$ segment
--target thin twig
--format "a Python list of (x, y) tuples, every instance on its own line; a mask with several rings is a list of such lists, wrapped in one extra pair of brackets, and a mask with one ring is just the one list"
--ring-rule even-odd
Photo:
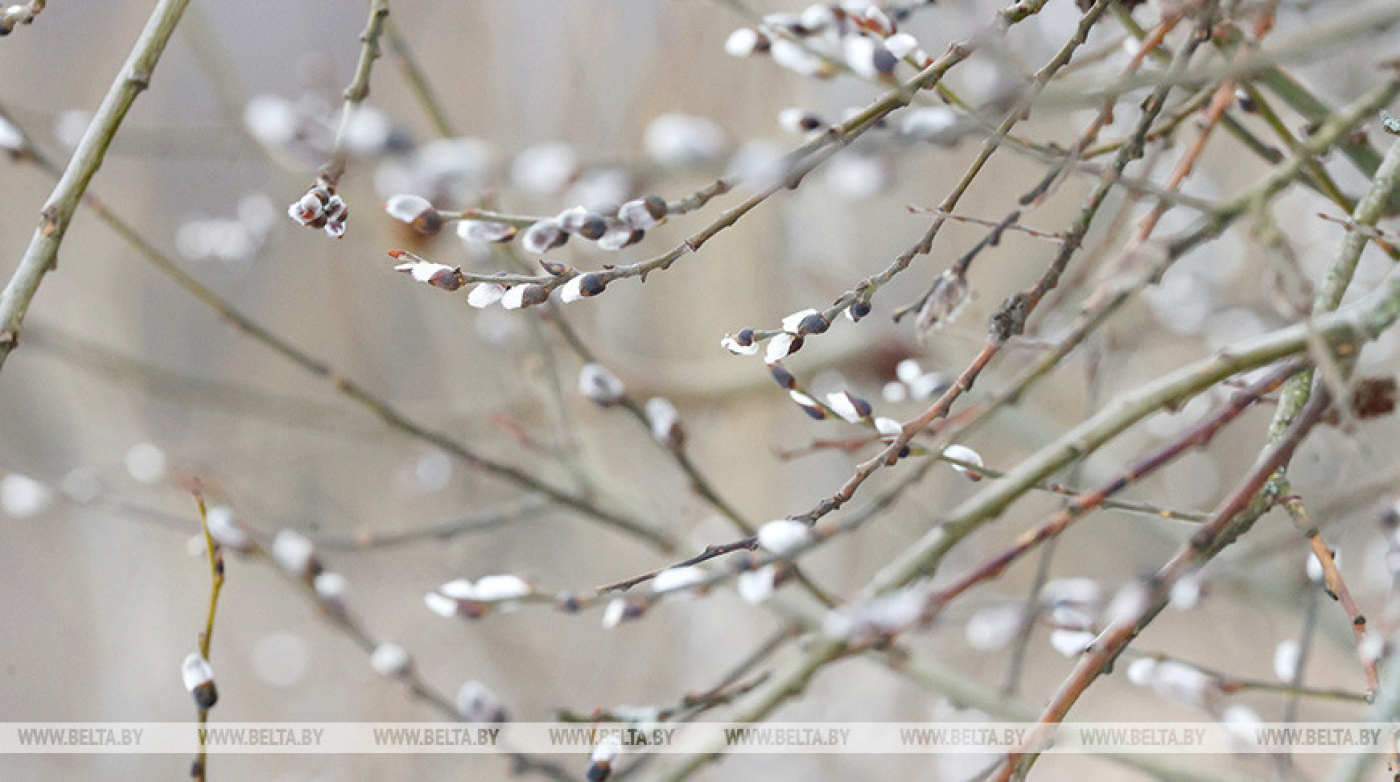
[(21, 261), (0, 295), (0, 368), (18, 342), (23, 318), (45, 274), (56, 267), (58, 251), (83, 195), (137, 95), (149, 86), (154, 69), (189, 0), (160, 0), (117, 77), (112, 84), (39, 215), (39, 224)]

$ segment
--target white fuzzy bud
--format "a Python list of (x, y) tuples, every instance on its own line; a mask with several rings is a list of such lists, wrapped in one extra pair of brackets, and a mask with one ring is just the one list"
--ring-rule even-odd
[(752, 340), (746, 345), (741, 343), (732, 335), (726, 334), (720, 343), (723, 348), (735, 355), (756, 355), (760, 349), (760, 344), (756, 341)]
[(1204, 706), (1216, 690), (1216, 683), (1210, 675), (1188, 664), (1172, 660), (1164, 660), (1157, 664), (1153, 672), (1153, 687), (1160, 695), (1186, 703), (1199, 706)]
[(877, 430), (884, 438), (892, 440), (903, 434), (903, 425), (898, 421), (892, 418), (882, 416), (874, 419), (874, 424)]
[(746, 57), (752, 55), (767, 43), (766, 37), (751, 28), (741, 28), (731, 33), (725, 41), (724, 48), (727, 54), (737, 57)]
[(1197, 606), (1204, 592), (1204, 586), (1201, 578), (1194, 573), (1179, 580), (1170, 591), (1169, 601), (1171, 606), (1178, 610), (1189, 610)]
[(622, 749), (621, 740), (615, 736), (608, 736), (598, 743), (591, 756), (590, 762), (594, 764), (611, 764), (620, 754)]
[(473, 598), (478, 601), (496, 603), (521, 599), (534, 593), (534, 588), (530, 583), (516, 575), (503, 574), (501, 575), (488, 575), (477, 580), (472, 589)]
[(759, 545), (766, 551), (779, 556), (784, 556), (795, 552), (811, 541), (811, 529), (804, 523), (789, 519), (779, 519), (765, 524), (758, 530), (757, 537)]
[(371, 655), (371, 666), (379, 675), (391, 678), (398, 678), (408, 673), (412, 666), (412, 659), (407, 650), (396, 644), (385, 642), (376, 646)]
[(463, 240), (470, 243), (498, 243), (510, 241), (516, 235), (517, 230), (514, 226), (504, 223), (476, 220), (463, 220), (457, 223), (457, 235)]
[(438, 592), (434, 591), (424, 594), (424, 603), (430, 611), (445, 618), (451, 618), (457, 616), (459, 607), (457, 601)]
[(232, 509), (223, 505), (209, 507), (206, 516), (206, 521), (211, 538), (219, 545), (231, 550), (241, 552), (249, 552), (253, 546), (252, 538), (247, 531), (236, 523)]
[(313, 583), (314, 590), (319, 598), (324, 601), (331, 602), (342, 601), (348, 593), (348, 582), (341, 574), (325, 571), (316, 576)]
[(1052, 647), (1058, 652), (1066, 657), (1076, 657), (1083, 653), (1093, 642), (1095, 637), (1094, 633), (1082, 630), (1056, 629), (1050, 633), (1049, 640)]
[(498, 723), (506, 721), (507, 715), (503, 704), (493, 691), (479, 681), (471, 680), (462, 685), (456, 696), (455, 705), (457, 714), (463, 721), (471, 723)]
[(886, 38), (882, 44), (895, 58), (902, 59), (919, 49), (919, 43), (915, 37), (907, 33), (897, 33)]
[(652, 581), (652, 589), (654, 593), (661, 593), (676, 592), (688, 590), (708, 580), (709, 574), (703, 568), (696, 566), (686, 566), (666, 569), (658, 573)]
[(670, 401), (662, 397), (654, 397), (645, 402), (644, 411), (652, 432), (653, 437), (659, 442), (669, 447), (677, 447), (681, 444), (683, 437), (678, 411)]
[(1277, 678), (1284, 682), (1289, 683), (1294, 682), (1297, 676), (1301, 659), (1301, 650), (1299, 644), (1293, 640), (1284, 640), (1276, 646), (1273, 658), (1273, 669)]
[(765, 363), (772, 364), (778, 362), (790, 354), (792, 347), (796, 338), (793, 334), (785, 332), (773, 336), (769, 341), (764, 355)]
[(468, 294), (468, 304), (475, 308), (482, 309), (490, 306), (500, 301), (508, 290), (505, 286), (494, 283), (482, 283), (475, 286)]
[(15, 472), (0, 479), (0, 509), (10, 518), (24, 518), (33, 516), (42, 512), (50, 505), (53, 498), (53, 492), (48, 486), (30, 477)]
[(1020, 606), (1012, 604), (987, 607), (977, 611), (969, 618), (964, 627), (964, 637), (971, 648), (981, 651), (993, 651), (1005, 647), (1016, 635), (1021, 627), (1022, 613)]
[(745, 571), (738, 576), (736, 584), (737, 590), (744, 601), (750, 604), (760, 604), (768, 599), (775, 590), (776, 579), (778, 570), (775, 565), (770, 564), (758, 569)]
[(553, 142), (534, 145), (523, 150), (515, 157), (511, 170), (511, 181), (520, 189), (529, 193), (544, 195), (554, 195), (562, 192), (577, 175), (578, 163), (577, 156), (572, 147), (562, 142)]
[(607, 407), (614, 405), (621, 401), (625, 393), (624, 383), (602, 364), (588, 363), (581, 368), (579, 378), (579, 390), (581, 394), (600, 406)]
[(218, 695), (213, 679), (213, 673), (211, 665), (200, 653), (196, 652), (188, 655), (184, 660), (181, 667), (182, 678), (184, 686), (193, 696), (198, 708), (207, 710), (217, 703)]
[[(958, 444), (953, 444), (946, 447), (942, 453), (945, 458), (972, 465), (976, 467), (983, 467), (982, 457), (977, 452), (966, 446)], [(981, 474), (958, 464), (952, 464), (953, 469), (971, 480), (976, 481), (981, 479)]]
[(1155, 679), (1155, 673), (1157, 665), (1157, 660), (1150, 657), (1142, 657), (1132, 661), (1127, 667), (1127, 677), (1132, 684), (1141, 687), (1147, 687), (1152, 685)]
[(668, 113), (657, 117), (648, 124), (645, 133), (645, 146), (650, 156), (663, 166), (690, 166), (718, 159), (726, 150), (728, 143), (725, 133), (717, 124), (705, 118), (677, 113)]
[(316, 562), (314, 545), (310, 539), (293, 530), (285, 529), (279, 531), (274, 539), (272, 550), (272, 557), (284, 571), (297, 576), (309, 576), (315, 568)]

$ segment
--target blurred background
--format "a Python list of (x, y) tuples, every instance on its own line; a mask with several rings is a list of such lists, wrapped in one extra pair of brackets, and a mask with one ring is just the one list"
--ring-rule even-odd
[[(737, 6), (722, 2), (399, 3), (391, 17), (439, 99), (456, 144), (443, 145), (391, 46), (375, 68), (340, 191), (351, 209), (346, 237), (336, 241), (284, 217), (324, 161), (366, 20), (362, 3), (194, 2), (90, 188), (149, 242), (252, 319), (427, 426), (564, 487), (574, 478), (554, 452), (576, 452), (613, 501), (699, 549), (735, 534), (637, 421), (576, 394), (579, 359), (529, 310), (481, 309), (392, 270), (391, 248), (475, 272), (496, 269), (501, 257), (445, 232), (424, 239), (379, 209), (392, 194), (414, 192), (447, 209), (487, 202), (506, 212), (541, 215), (655, 193), (674, 201), (729, 171), (748, 173), (804, 140), (778, 122), (781, 110), (797, 107), (832, 122), (884, 92), (859, 77), (805, 78), (763, 57), (728, 57), (725, 40), (748, 21)], [(0, 381), (0, 721), (187, 721), (195, 713), (178, 671), (203, 626), (209, 585), (195, 507), (180, 478), (198, 475), (211, 500), (257, 531), (292, 529), (328, 543), (361, 533), (411, 532), (519, 500), (524, 493), (394, 429), (241, 332), (171, 282), (90, 211), (79, 212)], [(840, 421), (810, 421), (771, 380), (759, 360), (726, 354), (719, 339), (746, 326), (771, 329), (794, 310), (824, 306), (920, 239), (931, 217), (905, 208), (938, 204), (975, 156), (983, 131), (952, 111), (950, 127), (933, 133), (902, 125), (899, 115), (669, 269), (562, 308), (574, 328), (638, 399), (664, 395), (679, 407), (693, 464), (751, 521), (801, 514), (835, 491), (872, 447), (783, 458), (786, 451), (863, 432)], [(474, 621), (443, 619), (424, 608), (423, 593), (451, 579), (514, 572), (552, 588), (581, 590), (661, 567), (674, 559), (566, 509), (549, 508), (480, 533), (360, 551), (323, 545), (320, 558), (349, 581), (348, 601), (373, 637), (408, 648), (423, 679), (449, 695), (468, 679), (485, 682), (522, 721), (624, 706), (668, 706), (715, 683), (795, 614), (820, 616), (806, 595), (788, 587), (778, 607), (748, 605), (728, 587), (606, 630), (597, 611), (568, 616), (539, 605)], [(1123, 392), (1221, 346), (1292, 322), (1273, 227), (1308, 280), (1327, 267), (1344, 229), (1314, 215), (1338, 209), (1296, 187), (1276, 202), (1269, 221), (1253, 221), (1187, 257), (1029, 395), (966, 443), (1005, 470)], [(442, 716), (370, 667), (368, 656), (265, 560), (230, 555), (211, 656), (221, 696), (212, 721), (432, 721)], [(1240, 677), (1277, 682), (1278, 645), (1307, 640), (1306, 685), (1363, 691), (1346, 616), (1306, 578), (1306, 543), (1278, 512), (1205, 571), (1200, 605), (1164, 613), (1134, 646)], [(846, 388), (902, 421), (926, 408), (932, 373), (957, 374), (982, 345), (986, 319), (1005, 296), (1037, 279), (1056, 245), (1012, 232), (972, 267), (973, 301), (952, 325), (922, 341), (889, 313), (910, 304), (986, 230), (950, 222), (932, 249), (875, 296), (873, 315), (855, 325), (843, 319), (785, 363), (817, 395)], [(0, 43), (0, 105), (40, 151), (64, 162), (149, 16), (151, 2), (55, 3)], [(1397, 485), (1395, 419), (1317, 430), (1297, 456), (1293, 473), (1367, 616), (1386, 630), (1392, 578), (1380, 517)], [(1015, 645), (1007, 635), (1036, 571), (1033, 557), (958, 602), (933, 629), (908, 640), (917, 658), (998, 693), (1007, 682)], [(849, 596), (977, 486), (949, 469), (935, 469), (890, 511), (804, 560), (807, 572), (836, 596)], [(1189, 523), (1105, 510), (1071, 528), (1048, 566), (1050, 579), (1089, 578), (1101, 598), (1157, 567), (1192, 530)], [(987, 720), (870, 659), (835, 664), (777, 716), (786, 720)], [(498, 756), (214, 756), (210, 778), (274, 780), (504, 778), (510, 765)], [(1069, 0), (1057, 0), (949, 74), (946, 83), (974, 106), (998, 106), (1069, 38), (1080, 14)], [(1267, 405), (1128, 494), (1178, 511), (1208, 511), (1244, 473), (1263, 442)], [(1004, 384), (1074, 317), (1095, 265), (1113, 256), (1146, 208), (1117, 195), (1101, 215), (1065, 286), (981, 378), (973, 400)], [(876, 773), (962, 781), (982, 770), (985, 757), (750, 756), (725, 759), (698, 778), (856, 778)], [(1290, 708), (1287, 695), (1247, 692), (1189, 704), (1132, 684), (1120, 670), (1094, 686), (1073, 713), (1082, 720), (1213, 719), (1242, 704), (1270, 722)], [(1382, 33), (1310, 52), (1289, 71), (1332, 106), (1341, 106), (1379, 84), (1396, 36)], [(189, 757), (0, 756), (3, 778), (183, 777)], [(36, 166), (9, 160), (0, 165), (0, 270), (9, 276), (53, 181)], [(1146, 421), (1081, 464), (1075, 482), (1094, 486), (1225, 399), (1223, 390)], [(587, 269), (648, 259), (673, 247), (744, 197), (742, 187), (614, 254), (577, 239), (547, 256)], [(1003, 148), (958, 207), (959, 213), (998, 221), (1046, 170), (1040, 161)], [(1184, 192), (1213, 201), (1244, 192), (1269, 170), (1232, 138), (1215, 139)], [(950, 1), (917, 10), (901, 25), (934, 54), (987, 26), (996, 4)], [(944, 578), (976, 564), (1057, 506), (1053, 496), (1030, 496), (954, 553)], [(1034, 628), (1009, 703), (1040, 705), (1073, 665)], [(1067, 147), (1097, 110), (1058, 98), (1037, 109), (1018, 135)], [(1080, 78), (1116, 76), (1128, 59), (1123, 27), (1109, 17), (1095, 29)], [(1035, 769), (1039, 779), (1140, 777), (1097, 758), (1048, 756)], [(1064, 231), (1094, 180), (1078, 175), (1024, 223)], [(1283, 2), (1275, 42), (1335, 19), (1339, 4)], [(1235, 779), (1282, 773), (1275, 758), (1188, 757), (1182, 763)], [(1394, 377), (1394, 332), (1361, 353), (1361, 375)], [(1162, 180), (1184, 147), (1153, 146), (1130, 174)], [(1299, 719), (1354, 719), (1358, 704), (1303, 698)], [(1339, 155), (1324, 161), (1346, 192), (1358, 195), (1367, 180)], [(1364, 292), (1388, 271), (1388, 261), (1368, 249), (1353, 289)], [(1103, 139), (1119, 138), (1138, 117), (1130, 95)], [(852, 510), (901, 475), (902, 465), (863, 488)], [(1195, 215), (1172, 210), (1157, 235), (1184, 229)], [(676, 129), (652, 123), (666, 114), (699, 118)], [(1330, 758), (1304, 757), (1297, 773), (1327, 769)], [(802, 11), (803, 5), (771, 3), (752, 12)], [(1266, 136), (1257, 116), (1231, 113)]]

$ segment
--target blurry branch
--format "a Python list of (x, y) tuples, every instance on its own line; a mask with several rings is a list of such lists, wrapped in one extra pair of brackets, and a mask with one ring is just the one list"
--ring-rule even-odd
[(260, 418), (276, 424), (361, 437), (380, 430), (372, 426), (350, 426), (347, 418), (351, 413), (320, 401), (295, 397), (233, 381), (190, 374), (147, 361), (108, 345), (102, 345), (40, 323), (31, 325), (26, 334), (26, 345), (67, 364), (77, 371), (104, 377), (114, 383), (137, 389), (156, 397), (221, 409), (237, 414)]
[[(664, 552), (674, 551), (679, 543), (671, 534), (605, 508), (588, 498), (574, 494), (545, 482), (528, 471), (485, 456), (441, 432), (412, 420), (385, 401), (339, 373), (323, 361), (296, 347), (272, 331), (258, 324), (182, 268), (172, 259), (134, 229), (93, 194), (88, 194), (83, 200), (111, 229), (136, 250), (143, 259), (241, 333), (277, 353), (301, 369), (327, 383), (340, 394), (380, 419), (388, 427), (433, 446), (474, 468), (530, 491), (537, 492), (602, 524), (622, 531)], [(53, 163), (32, 147), (26, 147), (26, 158), (51, 174), (57, 171)]]
[[(947, 51), (913, 77), (898, 85), (842, 123), (830, 126), (784, 156), (781, 176), (774, 177), (772, 181), (758, 184), (757, 190), (743, 201), (726, 210), (707, 226), (693, 233), (673, 249), (653, 258), (632, 264), (610, 266), (592, 273), (603, 286), (619, 279), (638, 278), (644, 282), (651, 272), (667, 270), (684, 255), (695, 253), (713, 237), (736, 224), (741, 218), (779, 191), (797, 187), (807, 175), (869, 130), (875, 127), (888, 115), (911, 104), (917, 92), (934, 88), (948, 71), (971, 56), (989, 35), (1002, 33), (1011, 26), (1037, 13), (1047, 0), (1024, 0), (997, 12), (993, 28), (949, 45)], [(561, 286), (575, 274), (505, 277), (504, 281), (511, 284), (538, 284), (548, 291)], [(716, 185), (728, 185), (724, 179)], [(497, 282), (502, 280), (479, 280)]]
[(404, 78), (414, 96), (428, 117), (436, 132), (444, 138), (455, 136), (455, 131), (446, 112), (416, 58), (407, 40), (399, 30), (394, 19), (389, 17), (384, 24), (384, 36)]
[(931, 595), (920, 621), (926, 623), (936, 618), (942, 608), (972, 587), (998, 576), (1011, 564), (1034, 547), (1057, 537), (1078, 518), (1101, 505), (1103, 499), (1155, 472), (1187, 451), (1208, 444), (1220, 430), (1267, 394), (1304, 369), (1301, 363), (1294, 361), (1282, 365), (1251, 385), (1248, 389), (1236, 392), (1230, 402), (1196, 424), (1161, 448), (1138, 460), (1125, 470), (1094, 491), (1079, 495), (1044, 523), (1021, 534), (1010, 546)]
[(464, 517), (422, 527), (398, 531), (361, 530), (348, 533), (319, 532), (309, 536), (321, 547), (333, 550), (357, 551), (392, 548), (416, 543), (449, 540), (462, 535), (486, 532), (539, 516), (553, 505), (543, 498), (530, 497), (521, 500), (501, 504)]
[[(1145, 88), (1153, 88), (1165, 85), (1183, 85), (1199, 82), (1213, 82), (1228, 78), (1244, 79), (1257, 77), (1286, 62), (1320, 56), (1329, 49), (1343, 45), (1355, 45), (1358, 40), (1368, 35), (1373, 36), (1400, 20), (1400, 5), (1391, 0), (1377, 0), (1354, 5), (1345, 15), (1334, 16), (1310, 25), (1306, 30), (1276, 45), (1224, 66), (1216, 66), (1170, 74), (1144, 75), (1129, 75), (1106, 84), (1097, 80), (1081, 79), (1065, 80), (1046, 93), (1046, 105), (1077, 105), (1107, 97), (1120, 96)], [(1282, 84), (1292, 80), (1269, 77), (1271, 85), (1275, 82)]]
[[(1200, 671), (1209, 676), (1220, 691), (1225, 694), (1233, 694), (1243, 692), (1270, 692), (1298, 698), (1303, 697), (1321, 700), (1331, 700), (1355, 703), (1368, 703), (1365, 693), (1341, 689), (1328, 689), (1303, 687), (1296, 683), (1271, 681), (1237, 676), (1167, 655), (1148, 653), (1136, 653), (1140, 656), (1159, 661), (1174, 660)], [(1130, 650), (1124, 656), (1135, 654)]]
[(995, 390), (982, 403), (985, 412), (975, 421), (953, 433), (950, 437), (959, 438), (998, 408), (1017, 400), (1033, 385), (1051, 371), (1095, 329), (1138, 291), (1161, 276), (1176, 260), (1203, 243), (1218, 236), (1243, 215), (1262, 208), (1298, 178), (1314, 155), (1322, 154), (1400, 93), (1400, 80), (1393, 78), (1328, 119), (1300, 148), (1290, 161), (1277, 169), (1256, 187), (1205, 215), (1185, 235), (1166, 241), (1159, 255), (1147, 245), (1149, 256), (1128, 264), (1146, 268), (1127, 268), (1120, 274), (1105, 280), (1085, 304), (1081, 313), (1055, 347), (1042, 353), (1011, 382)]
[[(1131, 616), (1118, 620), (1102, 634), (1062, 686), (1042, 716), (1041, 722), (1058, 722), (1105, 667), (1115, 659), (1165, 605), (1167, 593), (1179, 578), (1199, 567), (1250, 528), (1254, 522), (1276, 502), (1294, 497), (1286, 473), (1290, 458), (1303, 437), (1319, 421), (1331, 398), (1326, 384), (1313, 388), (1311, 373), (1305, 372), (1288, 381), (1271, 425), (1268, 446), (1253, 470), (1184, 548), (1165, 565), (1144, 588), (1143, 606)], [(1369, 238), (1355, 231), (1347, 235), (1316, 297), (1315, 310), (1335, 312), (1354, 272), (1356, 262)], [(1392, 195), (1400, 188), (1400, 141), (1392, 146), (1352, 217), (1359, 225), (1374, 223)], [(1375, 313), (1389, 325), (1400, 313), (1400, 274), (1390, 275)], [(1024, 757), (1008, 755), (997, 781), (1023, 776), (1037, 757), (1033, 754)], [(1331, 557), (1298, 503), (1292, 511), (1314, 541), (1325, 573)], [(1372, 697), (1378, 684), (1375, 668), (1361, 652)], [(1345, 361), (1359, 350), (1359, 344), (1331, 343)], [(1365, 628), (1358, 628), (1356, 618), (1361, 616), (1354, 604), (1347, 606), (1360, 645)], [(1317, 320), (1297, 324), (1292, 330), (1305, 329), (1305, 337), (1312, 337)], [(1345, 591), (1338, 577), (1335, 588)], [(1380, 334), (1376, 331), (1363, 340)]]
[[(871, 597), (892, 591), (934, 571), (948, 551), (974, 531), (998, 516), (1030, 487), (1072, 461), (1090, 453), (1144, 417), (1175, 402), (1187, 399), (1228, 377), (1307, 350), (1309, 333), (1321, 334), (1330, 344), (1356, 347), (1359, 342), (1373, 339), (1400, 317), (1400, 273), (1391, 275), (1382, 291), (1316, 320), (1311, 326), (1297, 324), (1227, 348), (1218, 355), (1195, 362), (1118, 397), (1101, 411), (1026, 459), (1018, 466), (948, 513), (940, 523), (875, 576), (862, 593)], [(852, 653), (844, 640), (825, 638), (812, 645), (801, 659), (776, 675), (760, 699), (736, 718), (746, 723), (761, 720), (783, 703), (802, 692), (811, 678), (823, 667)], [(1221, 527), (1239, 514), (1235, 497), (1246, 488), (1254, 492), (1269, 475), (1249, 478), (1194, 536), (1201, 546), (1222, 544)], [(1260, 463), (1270, 471), (1295, 448), (1306, 427), (1298, 427)], [(718, 754), (717, 750), (695, 755), (669, 778), (682, 780)], [(1323, 411), (1317, 408), (1309, 427)]]
[[(1171, 588), (1183, 577), (1201, 567), (1238, 535), (1241, 521), (1249, 522), (1250, 507), (1276, 471), (1286, 465), (1300, 443), (1322, 416), (1330, 401), (1324, 388), (1312, 397), (1284, 434), (1266, 448), (1250, 472), (1235, 488), (1212, 515), (1212, 519), (1200, 528), (1159, 571), (1142, 584), (1139, 605), (1111, 623), (1093, 642), (1040, 716), (1038, 723), (1048, 725), (1060, 722), (1089, 686), (1110, 667), (1127, 646), (1166, 605)], [(1008, 754), (992, 779), (1000, 782), (1023, 777), (1039, 754)], [(1395, 303), (1400, 307), (1400, 294)]]
[[(318, 616), (348, 638), (369, 657), (377, 672), (400, 683), (414, 696), (451, 721), (467, 721), (451, 697), (436, 688), (421, 675), (409, 654), (401, 648), (383, 642), (366, 629), (363, 623), (351, 609), (346, 596), (344, 581), (338, 575), (325, 570), (313, 550), (305, 551), (304, 570), (296, 573), (288, 569), (275, 550), (271, 551), (264, 543), (270, 537), (261, 530), (247, 530), (252, 535), (241, 553), (263, 559), (282, 577), (316, 607)], [(575, 777), (556, 763), (535, 758), (502, 745), (501, 751), (512, 759), (516, 774), (531, 773), (560, 782), (575, 782)], [(388, 647), (395, 647), (397, 662), (392, 668), (381, 667), (378, 653)], [(324, 588), (322, 576), (331, 576), (339, 583), (335, 590)]]
[(56, 266), (58, 250), (88, 184), (101, 165), (105, 153), (137, 95), (149, 85), (155, 66), (189, 0), (160, 0), (116, 79), (107, 93), (40, 213), (40, 222), (21, 261), (0, 295), (0, 368), (18, 342), (22, 321), (44, 275)]

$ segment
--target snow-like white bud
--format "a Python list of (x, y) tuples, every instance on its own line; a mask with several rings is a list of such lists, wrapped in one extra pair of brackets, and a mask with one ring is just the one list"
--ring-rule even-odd
[(421, 260), (412, 260), (407, 262), (396, 265), (393, 270), (410, 274), (414, 280), (431, 285), (449, 291), (455, 291), (463, 285), (464, 281), (458, 268), (438, 263)]
[(897, 33), (884, 39), (883, 44), (886, 50), (897, 59), (902, 59), (916, 51), (919, 47), (919, 43), (915, 37), (907, 33)]
[(326, 571), (317, 575), (312, 584), (318, 597), (323, 601), (332, 602), (342, 601), (348, 593), (348, 582), (341, 574)]
[(766, 523), (758, 530), (757, 537), (759, 545), (768, 552), (780, 556), (788, 555), (798, 550), (811, 541), (812, 536), (810, 527), (804, 523), (790, 519), (780, 519)]
[(1066, 657), (1076, 657), (1083, 653), (1093, 642), (1095, 637), (1094, 633), (1083, 630), (1057, 629), (1050, 632), (1049, 640), (1052, 647), (1058, 652)]
[(405, 675), (412, 669), (412, 659), (407, 650), (396, 644), (385, 642), (376, 646), (371, 655), (371, 665), (377, 674), (390, 678), (397, 678)]
[(445, 618), (455, 617), (459, 611), (459, 605), (457, 601), (436, 591), (424, 593), (424, 603), (430, 611)]
[(753, 339), (750, 331), (747, 344), (741, 340), (741, 338), (734, 335), (726, 334), (720, 343), (723, 348), (735, 355), (756, 355), (760, 348), (760, 344)]
[(770, 564), (758, 569), (745, 571), (738, 576), (736, 583), (737, 590), (744, 601), (751, 604), (759, 604), (767, 600), (774, 593), (778, 571), (775, 565)]
[(1093, 579), (1080, 577), (1081, 578), (1069, 578), (1053, 579), (1045, 583), (1041, 590), (1041, 600), (1048, 605), (1055, 605), (1063, 603), (1074, 603), (1082, 605), (1094, 605), (1099, 601), (1102, 591), (1100, 584)]
[(473, 586), (472, 593), (474, 599), (483, 602), (498, 603), (516, 600), (526, 597), (534, 593), (534, 587), (524, 579), (512, 574), (503, 574), (499, 575), (488, 575), (477, 580)]
[(895, 369), (896, 375), (899, 381), (907, 385), (913, 385), (924, 373), (923, 369), (915, 359), (907, 358), (902, 360), (897, 364)]
[(236, 522), (232, 509), (224, 505), (218, 505), (208, 508), (206, 515), (206, 521), (211, 538), (218, 544), (230, 550), (245, 553), (252, 550), (253, 541), (249, 533)]
[(505, 286), (494, 283), (479, 283), (468, 294), (468, 305), (480, 309), (488, 307), (502, 299), (508, 290)]
[(652, 581), (652, 589), (654, 593), (664, 593), (685, 591), (705, 582), (709, 578), (709, 574), (703, 568), (696, 566), (685, 566), (666, 569), (658, 573)]
[(470, 723), (499, 723), (507, 721), (507, 713), (503, 703), (487, 686), (477, 680), (470, 680), (462, 685), (456, 694), (455, 705), (458, 716), (464, 721)]
[(785, 109), (779, 112), (777, 118), (779, 127), (788, 132), (799, 135), (804, 135), (821, 129), (824, 125), (822, 119), (817, 115), (804, 109), (795, 107)]
[[(959, 462), (974, 465), (974, 467), (983, 467), (982, 457), (977, 452), (966, 446), (958, 444), (951, 444), (944, 449), (942, 453), (945, 458)], [(954, 470), (974, 481), (981, 480), (982, 474), (959, 464), (951, 464)]]
[(526, 252), (540, 254), (566, 243), (568, 239), (568, 233), (564, 231), (561, 222), (551, 218), (537, 221), (527, 228), (521, 237), (521, 246)]
[(385, 211), (392, 217), (408, 224), (420, 233), (430, 235), (438, 233), (443, 228), (443, 220), (440, 214), (430, 201), (420, 196), (409, 194), (398, 194), (389, 198), (384, 205)]
[(766, 36), (753, 28), (741, 28), (731, 33), (725, 41), (724, 48), (727, 54), (737, 57), (747, 57), (764, 50), (768, 47), (768, 40)]
[(181, 667), (182, 679), (185, 687), (192, 695), (198, 707), (206, 710), (217, 704), (218, 696), (213, 679), (213, 673), (212, 668), (207, 659), (197, 652), (188, 655), (184, 660)]
[(657, 162), (664, 166), (690, 166), (714, 161), (721, 157), (728, 146), (726, 134), (720, 127), (709, 119), (685, 114), (669, 113), (657, 117), (648, 124), (645, 133), (645, 145), (649, 155)]
[(283, 570), (290, 574), (302, 577), (311, 577), (320, 568), (316, 560), (314, 545), (310, 539), (293, 530), (283, 529), (278, 532), (274, 539), (272, 550), (273, 558)]
[(1150, 657), (1142, 657), (1132, 661), (1127, 667), (1127, 677), (1132, 684), (1141, 687), (1147, 687), (1153, 685), (1158, 660)]
[(606, 629), (612, 629), (624, 621), (640, 617), (644, 612), (644, 605), (632, 602), (624, 598), (615, 598), (605, 607), (602, 619), (602, 626)]
[(610, 765), (621, 753), (622, 749), (621, 740), (616, 736), (606, 736), (596, 746), (590, 758), (591, 765)]
[(53, 498), (53, 492), (48, 486), (30, 477), (16, 473), (10, 473), (0, 480), (0, 509), (10, 518), (24, 518), (36, 515), (44, 511), (50, 505)]
[(1296, 679), (1301, 659), (1301, 648), (1295, 640), (1284, 640), (1276, 646), (1273, 658), (1273, 669), (1276, 676), (1283, 682), (1290, 683)]
[(581, 368), (579, 378), (579, 390), (581, 394), (600, 406), (607, 407), (614, 405), (621, 401), (625, 393), (624, 383), (602, 364), (588, 363)]
[(1189, 610), (1197, 606), (1204, 592), (1204, 583), (1198, 574), (1190, 574), (1177, 581), (1170, 591), (1169, 602), (1172, 607), (1178, 610)]
[(470, 243), (500, 243), (509, 241), (516, 235), (517, 230), (514, 226), (504, 223), (476, 220), (463, 220), (457, 223), (457, 235), (463, 240)]
[(942, 145), (952, 144), (958, 140), (958, 116), (951, 110), (945, 107), (927, 107), (908, 110), (903, 114), (899, 128), (901, 133), (912, 138)]
[(653, 397), (645, 403), (644, 410), (654, 438), (659, 442), (671, 448), (679, 447), (684, 438), (678, 411), (670, 401), (662, 397)]
[(578, 171), (577, 155), (571, 146), (560, 141), (530, 146), (516, 155), (511, 170), (511, 179), (515, 186), (526, 192), (543, 195), (554, 195), (563, 191), (575, 177)]
[(874, 419), (875, 429), (885, 438), (891, 440), (903, 434), (903, 425), (898, 421), (892, 418), (882, 416)]
[(872, 409), (869, 403), (863, 399), (853, 395), (846, 391), (827, 393), (828, 406), (846, 421), (852, 423), (857, 423), (871, 415)]
[(790, 333), (784, 332), (774, 336), (769, 340), (764, 357), (765, 363), (772, 364), (780, 361), (791, 353), (797, 337)]
[(1210, 675), (1191, 665), (1173, 660), (1163, 660), (1156, 665), (1153, 674), (1153, 687), (1160, 695), (1194, 705), (1204, 706), (1217, 691), (1216, 682)]
[(793, 41), (783, 38), (776, 38), (772, 40), (770, 50), (773, 61), (782, 67), (804, 76), (817, 76), (825, 73), (829, 67), (821, 57)]
[(981, 651), (992, 651), (1003, 648), (1015, 637), (1021, 626), (1022, 614), (1020, 606), (1012, 604), (987, 607), (977, 611), (970, 617), (964, 627), (965, 640), (972, 648)]
[(658, 196), (650, 195), (643, 198), (636, 199), (626, 202), (618, 209), (617, 216), (621, 222), (636, 229), (646, 230), (660, 224), (663, 219), (667, 216), (669, 209), (667, 202)]

